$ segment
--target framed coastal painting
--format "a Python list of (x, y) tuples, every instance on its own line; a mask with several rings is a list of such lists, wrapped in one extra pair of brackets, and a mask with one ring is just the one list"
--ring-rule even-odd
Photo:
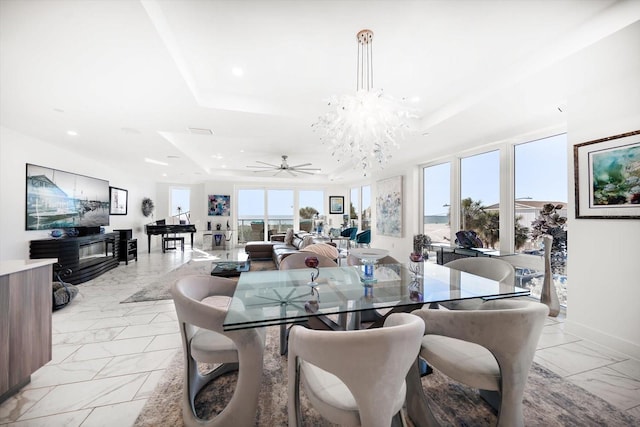
[(402, 228), (403, 208), (403, 185), (402, 176), (398, 176), (382, 180), (377, 182), (376, 209), (376, 228), (377, 234), (386, 236), (397, 237), (402, 237), (403, 227)]
[(128, 191), (124, 189), (113, 187), (109, 187), (110, 195), (110, 205), (109, 215), (127, 215), (128, 201)]
[(230, 216), (230, 195), (208, 195), (208, 216)]
[(576, 218), (625, 219), (640, 219), (640, 129), (627, 133), (582, 143), (574, 146), (575, 209)]
[(343, 214), (344, 212), (344, 197), (342, 196), (330, 196), (329, 199), (330, 214)]

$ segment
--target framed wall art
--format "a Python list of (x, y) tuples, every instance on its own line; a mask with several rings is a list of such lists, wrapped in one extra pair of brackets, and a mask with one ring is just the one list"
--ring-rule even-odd
[(623, 219), (640, 219), (640, 129), (627, 133), (574, 145), (575, 210), (576, 218)]
[(402, 176), (398, 176), (382, 180), (377, 182), (376, 209), (376, 228), (377, 234), (386, 236), (397, 237), (402, 237), (403, 199), (403, 187)]
[(208, 195), (208, 216), (230, 216), (230, 195)]
[(330, 196), (329, 198), (329, 202), (330, 214), (343, 214), (344, 212), (344, 197), (342, 196)]
[(113, 187), (109, 187), (110, 195), (110, 208), (109, 215), (127, 215), (128, 201), (128, 191), (124, 189)]

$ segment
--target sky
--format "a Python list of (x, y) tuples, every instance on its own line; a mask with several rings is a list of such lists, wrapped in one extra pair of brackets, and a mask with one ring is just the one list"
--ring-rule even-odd
[[(567, 202), (567, 155), (566, 134), (555, 136), (515, 146), (515, 199)], [(463, 158), (461, 162), (461, 198), (471, 197), (475, 201), (479, 200), (486, 206), (499, 202), (499, 150)], [(450, 163), (443, 163), (425, 169), (425, 215), (446, 215), (450, 204)]]

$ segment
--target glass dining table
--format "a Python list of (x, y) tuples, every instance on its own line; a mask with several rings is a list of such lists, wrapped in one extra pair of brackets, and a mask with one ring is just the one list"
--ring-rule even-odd
[(394, 312), (410, 312), (426, 304), (471, 299), (481, 300), (530, 295), (528, 290), (436, 264), (426, 262), (418, 275), (401, 264), (375, 264), (372, 278), (364, 265), (320, 268), (318, 278), (311, 281), (313, 269), (304, 269), (246, 272), (241, 274), (223, 325), (225, 330), (232, 330), (281, 325), (280, 341), (282, 354), (286, 353), (286, 324), (303, 323), (312, 328), (342, 330), (363, 328), (363, 318), (369, 320), (365, 327), (381, 327), (387, 314)]

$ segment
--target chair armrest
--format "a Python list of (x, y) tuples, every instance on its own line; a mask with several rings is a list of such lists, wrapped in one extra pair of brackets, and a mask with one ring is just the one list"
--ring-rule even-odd
[(270, 236), (270, 241), (275, 242), (284, 242), (285, 236), (285, 234), (275, 234)]

